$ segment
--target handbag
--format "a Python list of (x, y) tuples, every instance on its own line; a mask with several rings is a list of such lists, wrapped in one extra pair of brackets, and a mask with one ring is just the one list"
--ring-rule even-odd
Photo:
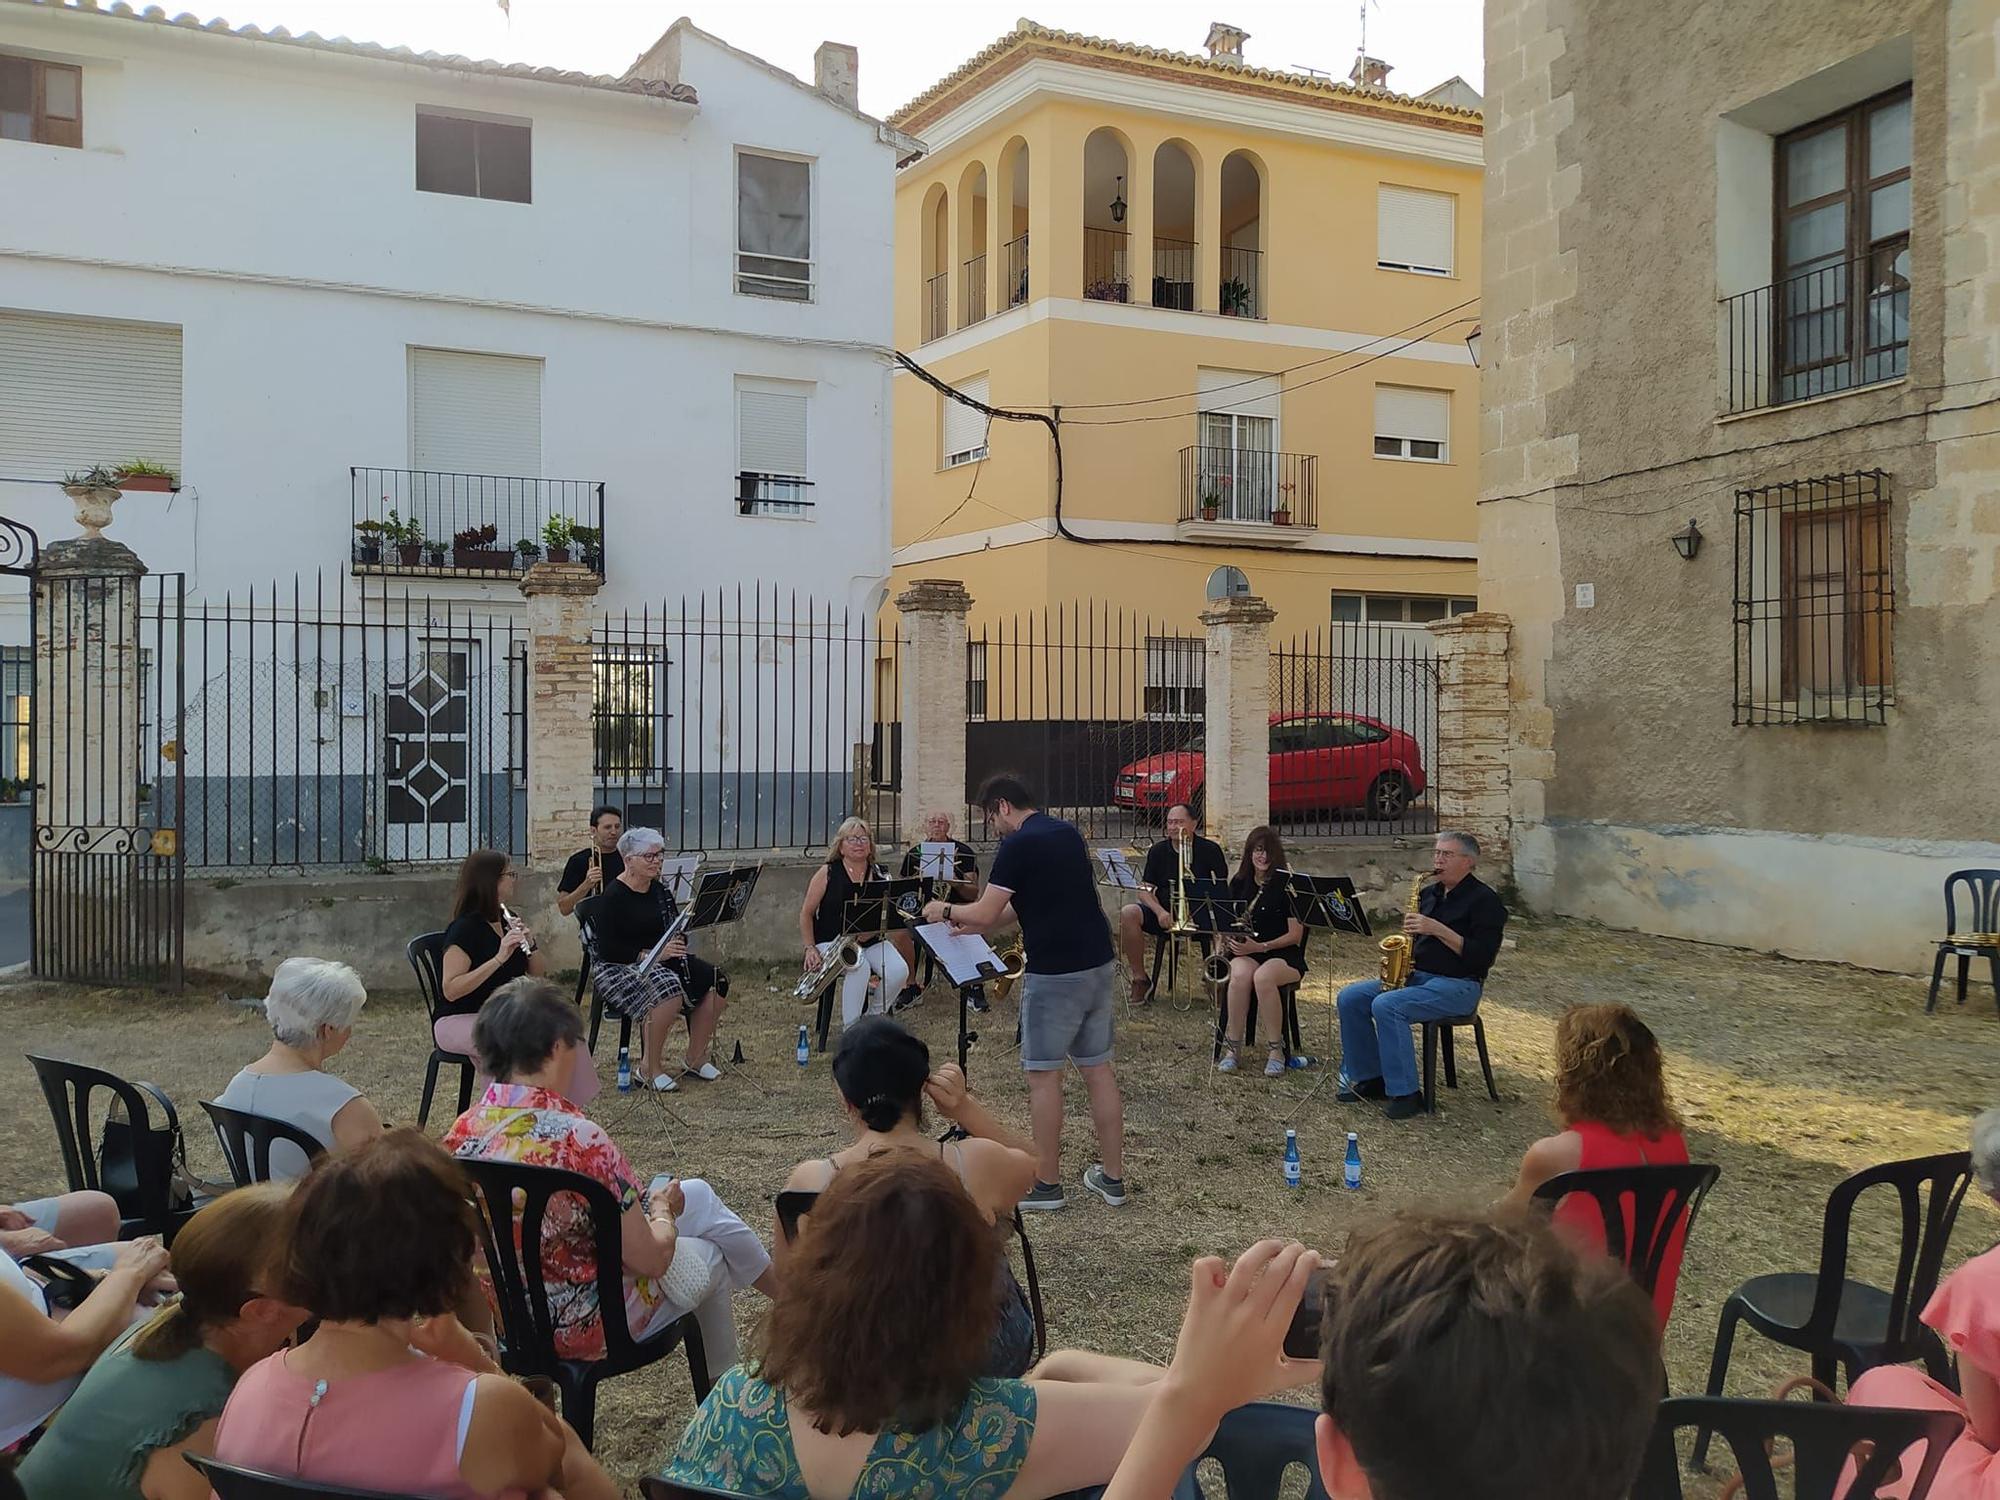
[(146, 1219), (149, 1211), (141, 1186), (150, 1181), (166, 1182), (166, 1209), (170, 1215), (188, 1211), (195, 1202), (195, 1185), (187, 1169), (185, 1141), (176, 1109), (165, 1093), (150, 1082), (138, 1081), (132, 1086), (147, 1095), (164, 1124), (155, 1124), (150, 1118), (143, 1129), (130, 1119), (122, 1097), (114, 1098), (105, 1120), (98, 1148), (99, 1187), (115, 1199), (123, 1219)]

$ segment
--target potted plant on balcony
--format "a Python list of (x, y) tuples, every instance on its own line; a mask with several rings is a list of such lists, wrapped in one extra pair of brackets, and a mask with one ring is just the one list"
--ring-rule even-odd
[(514, 550), (518, 558), (518, 566), (523, 569), (531, 566), (540, 557), (542, 549), (539, 543), (532, 539), (523, 537), (514, 544)]
[(424, 539), (422, 525), (414, 520), (403, 522), (394, 507), (388, 509), (382, 528), (384, 545), (395, 548), (398, 562), (404, 567), (415, 567), (421, 564)]
[(123, 490), (165, 493), (179, 491), (180, 482), (178, 473), (168, 466), (141, 459), (136, 459), (117, 464), (113, 470), (116, 484)]
[(601, 573), (603, 568), (602, 539), (601, 528), (579, 525), (573, 525), (572, 530), (573, 545), (578, 549), (583, 565)]
[(428, 567), (441, 569), (446, 566), (447, 544), (441, 540), (425, 538), (421, 544), (425, 563)]
[(512, 565), (512, 551), (497, 546), (498, 528), (493, 522), (461, 529), (453, 538), (454, 565), (462, 569), (485, 571), (508, 571)]
[(1249, 286), (1238, 277), (1223, 282), (1220, 288), (1219, 310), (1222, 316), (1250, 317), (1251, 305)]
[(1200, 498), (1200, 514), (1203, 521), (1214, 521), (1219, 518), (1220, 506), (1220, 491), (1212, 488), (1202, 491)]
[(360, 520), (354, 524), (355, 540), (355, 560), (362, 565), (379, 565), (382, 560), (382, 550), (387, 527), (385, 522), (373, 518)]
[(1128, 301), (1129, 291), (1129, 284), (1124, 281), (1111, 279), (1097, 279), (1088, 284), (1084, 294), (1086, 299), (1124, 303)]
[(1291, 522), (1291, 497), (1296, 485), (1290, 481), (1284, 481), (1279, 484), (1279, 493), (1274, 505), (1271, 519), (1274, 525), (1289, 526)]
[(542, 529), (542, 540), (546, 548), (547, 560), (552, 563), (566, 563), (570, 561), (570, 554), (575, 535), (573, 522), (570, 518), (558, 515), (547, 519)]

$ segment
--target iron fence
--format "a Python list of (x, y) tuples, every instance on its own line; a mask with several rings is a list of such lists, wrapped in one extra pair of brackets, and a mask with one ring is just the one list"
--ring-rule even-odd
[(1125, 231), (1086, 227), (1083, 231), (1083, 279), (1085, 300), (1130, 302), (1130, 270), (1128, 257), (1129, 237)]
[(987, 258), (983, 253), (964, 262), (962, 269), (964, 288), (964, 327), (985, 320), (987, 314), (987, 295), (986, 278)]
[(1437, 828), (1432, 778), (1436, 764), (1439, 684), (1433, 637), (1424, 629), (1385, 624), (1334, 623), (1274, 644), (1271, 654), (1270, 803), (1273, 824), (1289, 837), (1370, 836), (1431, 833)]
[(928, 342), (942, 337), (950, 331), (948, 286), (948, 272), (941, 272), (925, 280), (923, 341)]
[(1261, 280), (1263, 253), (1257, 249), (1223, 246), (1222, 251), (1221, 279), (1217, 307), (1222, 315), (1262, 319), (1266, 317)]
[(1007, 307), (1025, 304), (1029, 299), (1029, 237), (1025, 233), (1005, 243), (1002, 249)]
[(351, 469), (351, 517), (354, 527), (353, 566), (356, 573), (440, 573), (507, 577), (543, 557), (579, 561), (604, 576), (604, 486), (601, 482), (356, 467)]
[(1193, 312), (1196, 307), (1195, 287), (1198, 253), (1196, 242), (1154, 236), (1152, 243), (1152, 306)]
[(1730, 414), (1786, 404), (1903, 376), (1907, 372), (1910, 301), (1910, 244), (1906, 237), (1877, 246), (1865, 257), (1823, 265), (1766, 286), (1721, 300), (1727, 367), (1725, 412)]

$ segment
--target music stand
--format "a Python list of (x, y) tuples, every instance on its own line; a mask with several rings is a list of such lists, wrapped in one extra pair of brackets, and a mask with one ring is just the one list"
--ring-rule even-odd
[[(852, 938), (862, 950), (900, 928), (915, 927), (920, 919), (925, 881), (920, 875), (906, 878), (870, 880), (861, 884), (842, 907), (840, 931), (835, 941), (835, 952), (840, 942)], [(834, 981), (823, 988), (816, 1017), (819, 1051), (824, 1055), (830, 1030), (834, 992), (843, 981)]]
[(695, 888), (694, 880), (701, 861), (701, 854), (695, 853), (664, 857), (658, 878), (679, 905), (686, 906), (692, 898)]
[(709, 871), (703, 874), (688, 905), (691, 928), (725, 925), (742, 919), (763, 869), (759, 866), (735, 867)]
[(1137, 892), (1142, 883), (1131, 865), (1128, 851), (1116, 848), (1100, 848), (1094, 851), (1105, 874), (1101, 883), (1116, 889)]
[(921, 924), (914, 930), (958, 990), (958, 1061), (962, 1072), (968, 1071), (969, 1046), (978, 1039), (978, 1033), (970, 1028), (967, 1013), (972, 989), (988, 980), (1001, 978), (1005, 970), (987, 940), (978, 934), (953, 932), (948, 923)]
[(1314, 876), (1291, 872), (1287, 877), (1292, 891), (1295, 915), (1307, 926), (1350, 932), (1363, 937), (1372, 937), (1372, 930), (1351, 878), (1344, 876)]

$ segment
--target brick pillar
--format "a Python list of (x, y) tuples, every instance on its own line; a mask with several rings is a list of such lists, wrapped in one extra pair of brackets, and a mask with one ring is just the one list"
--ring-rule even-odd
[(1206, 730), (1203, 826), (1227, 850), (1238, 849), (1252, 828), (1269, 821), (1270, 625), (1276, 613), (1261, 597), (1244, 595), (1211, 602), (1200, 618), (1206, 628), (1205, 673)]
[(967, 616), (972, 599), (957, 580), (917, 579), (893, 601), (900, 612), (901, 823), (905, 832), (920, 831), (922, 814), (933, 809), (953, 811), (956, 823), (966, 802)]
[(1509, 617), (1480, 611), (1429, 625), (1436, 643), (1439, 689), (1436, 758), (1429, 777), (1440, 828), (1468, 832), (1481, 842), (1483, 873), (1495, 881), (1511, 877), (1513, 860), (1509, 768)]
[(518, 585), (528, 602), (529, 693), (527, 735), (528, 862), (531, 868), (557, 868), (580, 844), (594, 799), (595, 760), (592, 712), (594, 699), (590, 608), (602, 580), (584, 564), (543, 562), (529, 568)]

